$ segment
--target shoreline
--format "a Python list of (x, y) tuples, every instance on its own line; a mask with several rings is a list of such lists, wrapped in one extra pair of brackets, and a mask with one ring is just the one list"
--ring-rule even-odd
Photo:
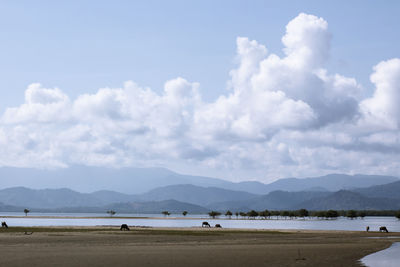
[[(167, 220), (216, 220), (239, 221), (333, 221), (337, 220), (341, 218), (347, 218), (345, 217), (339, 217), (332, 219), (324, 219), (315, 217), (301, 218), (300, 217), (294, 218), (258, 218), (254, 219), (244, 218), (229, 218), (223, 217), (211, 218), (207, 215), (204, 215), (204, 217), (166, 217), (158, 216), (160, 217), (144, 216), (84, 216), (48, 215), (27, 215), (29, 216), (21, 215), (0, 215), (0, 219), (3, 218), (34, 219), (96, 219), (144, 219)], [(394, 217), (394, 216), (367, 216), (370, 217)], [(360, 219), (353, 219), (356, 220), (362, 220)]]
[[(212, 228), (197, 226), (184, 227), (166, 226), (156, 226), (128, 225), (132, 230), (139, 231), (143, 230), (162, 231), (176, 231), (177, 233), (180, 231), (206, 231), (218, 233), (234, 232), (237, 233), (273, 233), (290, 234), (294, 233), (301, 234), (338, 234), (346, 236), (347, 235), (356, 235), (364, 238), (373, 239), (393, 239), (392, 242), (400, 242), (400, 236), (400, 232), (394, 232), (384, 233), (377, 231), (373, 231), (365, 232), (367, 231), (344, 230), (335, 230), (291, 229), (253, 228), (220, 228), (210, 227)], [(12, 226), (8, 228), (0, 228), (0, 234), (6, 233), (12, 229), (16, 229), (20, 230), (27, 229), (34, 229), (41, 230), (41, 232), (59, 230), (91, 230), (114, 231), (120, 229), (120, 225), (107, 225), (85, 226), (74, 225), (68, 226), (59, 226), (55, 225), (53, 226)]]
[[(269, 234), (269, 233), (292, 234), (319, 234), (323, 235), (338, 234), (341, 236), (355, 236), (373, 240), (378, 240), (382, 239), (389, 240), (392, 242), (400, 242), (400, 232), (394, 232), (384, 233), (377, 231), (371, 231), (367, 232), (363, 231), (341, 230), (321, 230), (299, 229), (269, 229), (265, 228), (261, 229), (251, 228), (220, 228), (210, 227), (212, 228), (198, 226), (186, 227), (160, 227), (133, 225), (127, 225), (131, 228), (132, 232), (145, 230), (146, 231), (162, 232), (163, 231), (174, 231), (178, 234), (180, 232), (202, 232), (225, 233), (264, 233)], [(120, 225), (98, 225), (96, 226), (12, 226), (8, 228), (0, 228), (0, 235), (16, 232), (22, 232), (28, 229), (33, 230), (37, 230), (40, 232), (44, 232), (48, 231), (51, 232), (67, 230), (86, 231), (86, 230), (97, 231), (115, 231), (120, 229)]]
[[(30, 218), (35, 219), (39, 218), (44, 219), (144, 219), (167, 220), (200, 220), (198, 219), (205, 220), (218, 220), (239, 221), (243, 220), (256, 221), (267, 221), (272, 220), (276, 221), (277, 220), (292, 221), (296, 220), (301, 221), (324, 221), (329, 220), (327, 219), (321, 219), (315, 218), (303, 219), (297, 218), (289, 219), (271, 218), (263, 219), (233, 218), (211, 218), (206, 215), (203, 217), (166, 217), (136, 216), (81, 216), (83, 217), (77, 216), (69, 216), (61, 215), (63, 216), (49, 215), (34, 215), (30, 216), (20, 215), (7, 215), (5, 216), (0, 216), (0, 218), (11, 218), (28, 219)], [(329, 219), (331, 221), (334, 221), (336, 219)]]

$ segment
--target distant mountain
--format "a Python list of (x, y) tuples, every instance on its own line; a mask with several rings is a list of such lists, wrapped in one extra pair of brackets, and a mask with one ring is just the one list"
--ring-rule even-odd
[(266, 195), (256, 197), (248, 200), (242, 201), (231, 201), (225, 202), (213, 203), (207, 206), (208, 208), (222, 211), (226, 210), (237, 211), (245, 211), (253, 209), (256, 210), (263, 210), (267, 209), (272, 210), (280, 210), (291, 209), (299, 203), (301, 203), (311, 199), (317, 198), (331, 194), (330, 192), (307, 191), (297, 192), (277, 191), (273, 191)]
[(228, 210), (235, 211), (262, 210), (291, 210), (303, 208), (315, 210), (335, 209), (339, 210), (354, 209), (400, 209), (400, 202), (397, 193), (399, 181), (385, 186), (372, 187), (361, 189), (356, 189), (357, 192), (342, 190), (336, 192), (318, 191), (302, 191), (298, 192), (274, 191), (264, 195), (256, 195), (245, 192), (209, 187), (209, 188), (190, 185), (180, 185), (164, 187), (152, 190), (147, 193), (139, 195), (130, 195), (109, 191), (100, 191), (88, 194), (76, 192), (69, 189), (52, 189), (36, 190), (20, 187), (0, 190), (0, 211), (21, 211), (28, 207), (31, 211), (54, 212), (104, 212), (110, 209), (114, 209), (119, 213), (156, 213), (166, 210), (170, 212), (180, 212), (186, 210), (192, 213), (204, 213), (210, 210), (216, 210), (224, 212)]
[(115, 203), (142, 202), (149, 202), (169, 200), (173, 199), (178, 201), (197, 205), (204, 206), (212, 202), (237, 200), (241, 201), (255, 197), (257, 195), (245, 192), (228, 190), (214, 187), (203, 187), (191, 185), (172, 185), (151, 190), (145, 194), (133, 195), (124, 194), (112, 191), (97, 191), (93, 193), (82, 193), (67, 189), (31, 189), (23, 187), (17, 187), (0, 190), (0, 202), (9, 205), (40, 209), (55, 209), (77, 207), (101, 207)]
[(239, 191), (244, 191), (255, 194), (261, 195), (270, 192), (268, 185), (260, 182), (254, 181), (243, 181), (245, 182), (229, 183), (225, 183), (218, 185), (214, 185), (215, 187), (219, 187), (230, 190)]
[(163, 201), (135, 202), (129, 202), (115, 203), (104, 206), (98, 207), (67, 207), (47, 210), (43, 209), (32, 209), (32, 211), (51, 212), (76, 213), (104, 213), (106, 216), (106, 211), (113, 210), (117, 212), (117, 214), (125, 213), (136, 214), (160, 214), (162, 217), (161, 212), (166, 211), (170, 212), (172, 214), (180, 214), (184, 211), (186, 211), (190, 214), (204, 214), (210, 211), (208, 209), (200, 206), (182, 202), (174, 200), (165, 200)]
[(5, 189), (0, 191), (0, 201), (6, 204), (10, 205), (23, 206), (33, 208), (33, 207), (44, 208), (53, 208), (63, 206), (67, 206), (82, 205), (83, 202), (88, 206), (92, 206), (92, 204), (95, 204), (93, 200), (83, 194), (67, 189), (49, 190), (51, 189), (35, 190), (30, 189), (23, 187), (16, 187)]
[(152, 190), (144, 194), (138, 196), (139, 199), (145, 201), (158, 201), (172, 199), (185, 202), (204, 206), (208, 205), (213, 202), (232, 201), (242, 201), (250, 199), (256, 197), (257, 195), (246, 192), (229, 190), (215, 187), (203, 187), (192, 185), (187, 184), (185, 185), (172, 185), (164, 187), (160, 187)]
[(269, 192), (278, 190), (289, 191), (309, 191), (313, 188), (323, 188), (330, 191), (336, 191), (346, 189), (363, 188), (372, 186), (385, 184), (393, 182), (399, 181), (399, 179), (395, 177), (390, 176), (370, 175), (363, 175), (359, 174), (355, 175), (335, 174), (331, 174), (325, 176), (309, 178), (289, 178), (281, 179), (267, 185), (266, 186), (266, 191)]
[(310, 192), (331, 192), (327, 189), (323, 187), (317, 186), (315, 187), (308, 188), (304, 190), (301, 191)]
[[(212, 203), (206, 206), (214, 210), (224, 211), (229, 210), (234, 211), (263, 210), (267, 209), (272, 210), (295, 210), (303, 208), (311, 210), (325, 210), (329, 209), (344, 210), (352, 209), (365, 210), (371, 210), (396, 209), (400, 209), (400, 199), (390, 198), (390, 196), (398, 196), (392, 191), (393, 195), (388, 194), (388, 197), (384, 197), (384, 194), (379, 194), (379, 190), (373, 197), (369, 197), (356, 192), (345, 190), (341, 190), (336, 192), (303, 191), (299, 192), (275, 191), (265, 195), (242, 201), (233, 201)], [(365, 188), (366, 192), (371, 192), (374, 187)], [(388, 188), (389, 186), (383, 186), (377, 188)], [(394, 185), (399, 184), (396, 181)]]
[[(356, 175), (352, 176), (339, 174), (333, 174), (320, 177), (298, 179), (294, 178), (282, 179), (270, 184), (264, 184), (257, 182), (250, 182), (234, 183), (218, 179), (177, 174), (168, 170), (155, 168), (145, 169), (136, 169), (132, 168), (118, 169), (83, 167), (75, 167), (70, 169), (56, 170), (31, 170), (31, 174), (24, 169), (14, 168), (0, 168), (0, 179), (2, 187), (12, 181), (17, 184), (22, 182), (43, 184), (47, 180), (51, 186), (66, 183), (88, 189), (89, 185), (102, 190), (91, 193), (81, 193), (67, 188), (57, 189), (31, 189), (24, 187), (16, 187), (0, 190), (0, 202), (8, 206), (40, 209), (95, 208), (100, 208), (117, 203), (144, 203), (171, 200), (204, 207), (208, 209), (227, 210), (227, 209), (240, 211), (252, 209), (260, 210), (269, 209), (292, 209), (304, 204), (311, 208), (315, 208), (323, 206), (336, 206), (346, 210), (349, 201), (360, 208), (367, 209), (382, 207), (394, 207), (388, 199), (399, 199), (400, 182), (397, 178), (388, 176)], [(115, 188), (123, 188), (122, 192), (134, 192), (149, 189), (145, 192), (138, 194), (121, 193), (109, 190), (108, 185)], [(338, 191), (343, 189), (353, 192), (340, 195), (333, 194), (329, 191)], [(254, 194), (243, 190), (262, 192), (267, 192), (262, 194)]]
[(250, 181), (235, 183), (220, 179), (207, 177), (179, 174), (164, 168), (122, 168), (118, 169), (101, 167), (80, 166), (76, 165), (63, 169), (54, 169), (48, 170), (38, 169), (3, 167), (0, 168), (0, 184), (1, 188), (17, 187), (26, 187), (34, 189), (40, 189), (47, 188), (51, 189), (64, 188), (87, 193), (97, 191), (109, 190), (129, 194), (142, 194), (159, 187), (187, 184), (204, 187), (216, 187), (236, 191), (245, 191), (254, 194), (266, 194), (270, 192), (278, 190), (287, 191), (312, 191), (319, 190), (337, 191), (343, 189), (361, 188), (398, 181), (396, 177), (373, 175), (356, 175), (352, 176), (340, 174), (335, 174), (319, 177), (298, 179), (294, 178), (281, 179), (269, 184), (265, 184), (254, 181)]
[(363, 195), (363, 196), (375, 198), (388, 198), (400, 200), (400, 181), (395, 182), (382, 185), (378, 185), (366, 188), (362, 188), (351, 190), (353, 191)]
[(30, 208), (50, 209), (66, 207), (76, 207), (80, 206), (91, 207), (97, 207), (107, 205), (111, 203), (118, 202), (133, 201), (137, 199), (135, 197), (119, 193), (107, 191), (96, 192), (91, 194), (81, 193), (68, 189), (44, 189), (36, 190), (23, 187), (14, 187), (0, 190), (0, 202), (9, 205)]
[[(235, 183), (219, 179), (206, 177), (186, 175), (179, 174), (163, 168), (122, 168), (118, 169), (101, 167), (77, 166), (73, 166), (63, 169), (53, 169), (49, 170), (26, 168), (0, 167), (1, 188), (18, 187), (26, 187), (34, 189), (39, 189), (48, 188), (52, 189), (61, 188), (69, 188), (73, 190), (85, 193), (103, 190), (109, 190), (129, 194), (140, 194), (156, 188), (170, 185), (185, 184), (191, 184), (199, 186), (227, 188), (235, 187)], [(237, 184), (237, 188), (242, 187)]]
[(292, 207), (295, 209), (305, 208), (311, 210), (326, 210), (330, 209), (339, 210), (347, 210), (351, 209), (358, 210), (381, 210), (400, 209), (400, 202), (392, 199), (386, 198), (369, 198), (355, 192), (345, 190), (341, 190), (327, 196), (318, 198), (314, 198), (294, 206)]
[(276, 209), (280, 210), (287, 209), (292, 209), (296, 204), (312, 199), (319, 197), (325, 196), (330, 193), (314, 191), (291, 192), (279, 191), (274, 191), (266, 195), (258, 198), (252, 201), (252, 203), (248, 206), (252, 209), (259, 210), (268, 209)]
[(23, 213), (21, 212), (25, 209), (24, 208), (10, 205), (6, 205), (6, 204), (0, 202), (0, 212), (19, 212)]
[(110, 203), (122, 202), (126, 202), (135, 201), (139, 199), (140, 198), (135, 195), (130, 195), (108, 190), (100, 190), (102, 191), (98, 191), (91, 193), (82, 193), (93, 198), (97, 201), (98, 205), (104, 205)]

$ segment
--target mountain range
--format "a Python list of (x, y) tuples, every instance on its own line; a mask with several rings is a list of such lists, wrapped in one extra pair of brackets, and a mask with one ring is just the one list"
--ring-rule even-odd
[(50, 189), (67, 188), (76, 191), (87, 193), (98, 191), (106, 190), (119, 192), (127, 194), (142, 194), (157, 188), (173, 185), (182, 185), (187, 184), (204, 187), (213, 187), (236, 191), (244, 191), (249, 193), (262, 195), (276, 190), (289, 191), (337, 191), (343, 189), (363, 188), (372, 186), (385, 184), (398, 181), (398, 178), (390, 176), (368, 175), (356, 175), (332, 174), (320, 177), (306, 178), (290, 178), (280, 179), (274, 182), (267, 184), (255, 181), (232, 182), (221, 179), (199, 176), (186, 175), (177, 173), (164, 168), (115, 168), (95, 167), (75, 165), (68, 168), (54, 169), (41, 169), (6, 167), (0, 167), (0, 188), (19, 187), (25, 187), (35, 189), (41, 189), (46, 188)]
[[(327, 190), (333, 187), (325, 182), (327, 178), (336, 176), (324, 176), (319, 178), (297, 179), (288, 179), (289, 184), (280, 183), (279, 187), (286, 190), (277, 190), (264, 194), (258, 194), (215, 187), (209, 187), (187, 184), (169, 185), (152, 189), (145, 193), (139, 194), (128, 194), (107, 190), (103, 190), (90, 193), (82, 193), (69, 189), (31, 189), (24, 187), (14, 187), (0, 190), (0, 211), (20, 211), (27, 208), (37, 211), (70, 212), (104, 212), (110, 209), (115, 210), (119, 213), (158, 213), (164, 210), (171, 212), (181, 212), (186, 209), (189, 213), (205, 213), (211, 210), (225, 211), (229, 210), (233, 211), (262, 210), (268, 209), (273, 210), (297, 209), (304, 208), (311, 210), (338, 209), (400, 209), (400, 181), (360, 188), (348, 188), (335, 185), (339, 190), (332, 192)], [(359, 185), (362, 180), (359, 176), (345, 176), (348, 180), (345, 185)], [(369, 184), (377, 184), (380, 176), (366, 176)], [(293, 188), (293, 183), (300, 183), (299, 188), (309, 188), (309, 190), (297, 191), (287, 190)], [(383, 176), (382, 181), (395, 180), (387, 177)]]

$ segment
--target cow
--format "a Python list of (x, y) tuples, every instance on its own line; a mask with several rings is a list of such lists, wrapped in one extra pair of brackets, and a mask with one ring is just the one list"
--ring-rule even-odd
[(2, 229), (3, 228), (8, 228), (8, 226), (6, 222), (1, 222)]
[(124, 230), (125, 232), (125, 230), (129, 231), (130, 230), (127, 224), (122, 224), (120, 228), (120, 231)]
[(223, 227), (219, 224), (217, 224), (216, 223), (215, 228), (221, 228)]
[(385, 226), (381, 226), (379, 229), (379, 232), (384, 232), (388, 233), (388, 231), (386, 227)]
[(206, 221), (205, 220), (202, 224), (202, 227), (211, 227), (211, 225)]

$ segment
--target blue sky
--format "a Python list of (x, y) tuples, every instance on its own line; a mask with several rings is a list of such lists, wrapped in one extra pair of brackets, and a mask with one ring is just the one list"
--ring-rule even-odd
[(186, 173), (215, 176), (233, 180), (255, 179), (266, 182), (282, 177), (320, 175), (335, 172), (397, 175), (400, 170), (400, 53), (399, 48), (400, 2), (395, 1), (59, 1), (0, 1), (0, 150), (0, 166), (51, 168), (67, 167), (72, 164), (118, 167), (130, 166), (143, 167), (159, 166)]
[(166, 80), (181, 76), (189, 80), (200, 82), (203, 97), (211, 100), (224, 93), (229, 70), (234, 66), (236, 36), (244, 36), (266, 45), (269, 50), (282, 55), (281, 38), (285, 31), (285, 24), (301, 12), (323, 17), (328, 23), (333, 36), (331, 47), (331, 58), (328, 66), (329, 70), (357, 78), (365, 87), (372, 88), (369, 79), (373, 65), (382, 60), (398, 56), (400, 44), (398, 30), (400, 5), (399, 1), (249, 1), (182, 1), (0, 1), (0, 30), (0, 71), (2, 79), (0, 109), (19, 104), (23, 101), (23, 94), (28, 84), (38, 82), (48, 87), (59, 87), (73, 97), (85, 92), (94, 92), (99, 88), (120, 86), (125, 80), (133, 80), (143, 86), (148, 86), (159, 91)]

